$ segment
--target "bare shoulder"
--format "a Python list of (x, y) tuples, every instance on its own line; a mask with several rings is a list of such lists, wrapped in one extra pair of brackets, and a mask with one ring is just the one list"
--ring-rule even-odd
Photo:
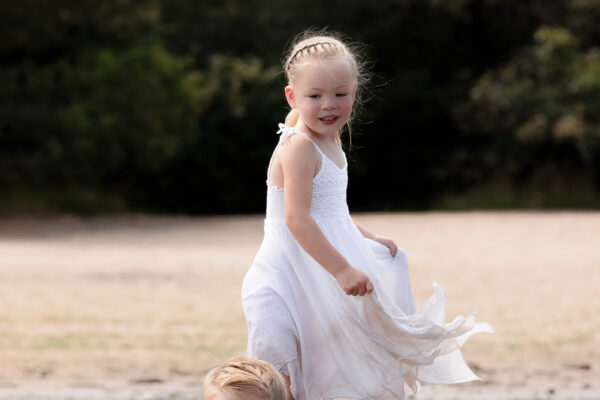
[(320, 156), (313, 143), (309, 138), (299, 134), (295, 134), (287, 138), (281, 146), (281, 160), (285, 169), (285, 164), (292, 165), (296, 168), (301, 165), (306, 167), (309, 170), (314, 170), (320, 160)]

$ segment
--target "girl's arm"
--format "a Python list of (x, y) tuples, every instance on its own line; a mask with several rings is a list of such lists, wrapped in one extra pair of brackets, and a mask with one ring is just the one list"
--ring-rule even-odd
[(368, 228), (363, 225), (359, 223), (355, 220), (353, 219), (354, 224), (355, 224), (361, 233), (364, 237), (370, 239), (375, 240), (376, 235), (369, 230)]
[(312, 195), (312, 182), (315, 170), (319, 160), (319, 154), (310, 140), (300, 135), (296, 135), (289, 138), (281, 150), (281, 160), (284, 178), (284, 212), (285, 222), (292, 234), (305, 251), (312, 257), (336, 279), (343, 290), (350, 295), (363, 295), (372, 291), (374, 287), (366, 274), (350, 265), (347, 261), (330, 243), (310, 215), (310, 207)]
[(392, 239), (387, 238), (376, 235), (366, 227), (353, 219), (354, 224), (355, 224), (361, 233), (364, 237), (375, 241), (380, 243), (389, 248), (391, 254), (393, 258), (396, 254), (398, 247)]

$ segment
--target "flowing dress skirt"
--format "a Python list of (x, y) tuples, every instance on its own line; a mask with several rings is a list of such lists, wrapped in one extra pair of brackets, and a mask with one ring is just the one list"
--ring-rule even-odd
[(355, 267), (365, 272), (374, 284), (374, 292), (362, 297), (345, 295), (335, 279), (300, 246), (282, 219), (266, 218), (264, 240), (244, 280), (242, 291), (243, 306), (248, 324), (248, 356), (268, 361), (291, 379), (291, 390), (296, 400), (311, 400), (340, 398), (361, 399), (403, 399), (405, 384), (416, 391), (418, 385), (459, 383), (478, 379), (463, 359), (459, 348), (473, 333), (494, 331), (488, 324), (475, 322), (475, 313), (445, 323), (445, 293), (442, 287), (434, 283), (434, 294), (417, 312), (410, 284), (406, 255), (400, 248), (394, 258), (387, 247), (363, 237), (348, 214), (342, 217), (315, 218), (316, 223), (333, 246)]

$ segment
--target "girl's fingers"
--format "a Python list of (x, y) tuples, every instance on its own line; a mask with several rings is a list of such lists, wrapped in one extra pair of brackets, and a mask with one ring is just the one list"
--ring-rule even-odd
[(372, 283), (369, 279), (369, 281), (367, 281), (366, 286), (366, 291), (367, 293), (371, 293), (372, 292), (374, 288)]

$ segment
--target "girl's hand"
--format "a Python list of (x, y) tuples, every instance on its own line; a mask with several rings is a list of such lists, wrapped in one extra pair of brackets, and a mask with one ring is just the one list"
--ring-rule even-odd
[(365, 273), (353, 267), (349, 266), (338, 273), (335, 277), (343, 291), (348, 295), (357, 296), (355, 295), (362, 296), (373, 291), (373, 284)]
[(398, 247), (393, 240), (387, 238), (381, 237), (374, 237), (373, 240), (389, 248), (391, 256), (395, 257)]

